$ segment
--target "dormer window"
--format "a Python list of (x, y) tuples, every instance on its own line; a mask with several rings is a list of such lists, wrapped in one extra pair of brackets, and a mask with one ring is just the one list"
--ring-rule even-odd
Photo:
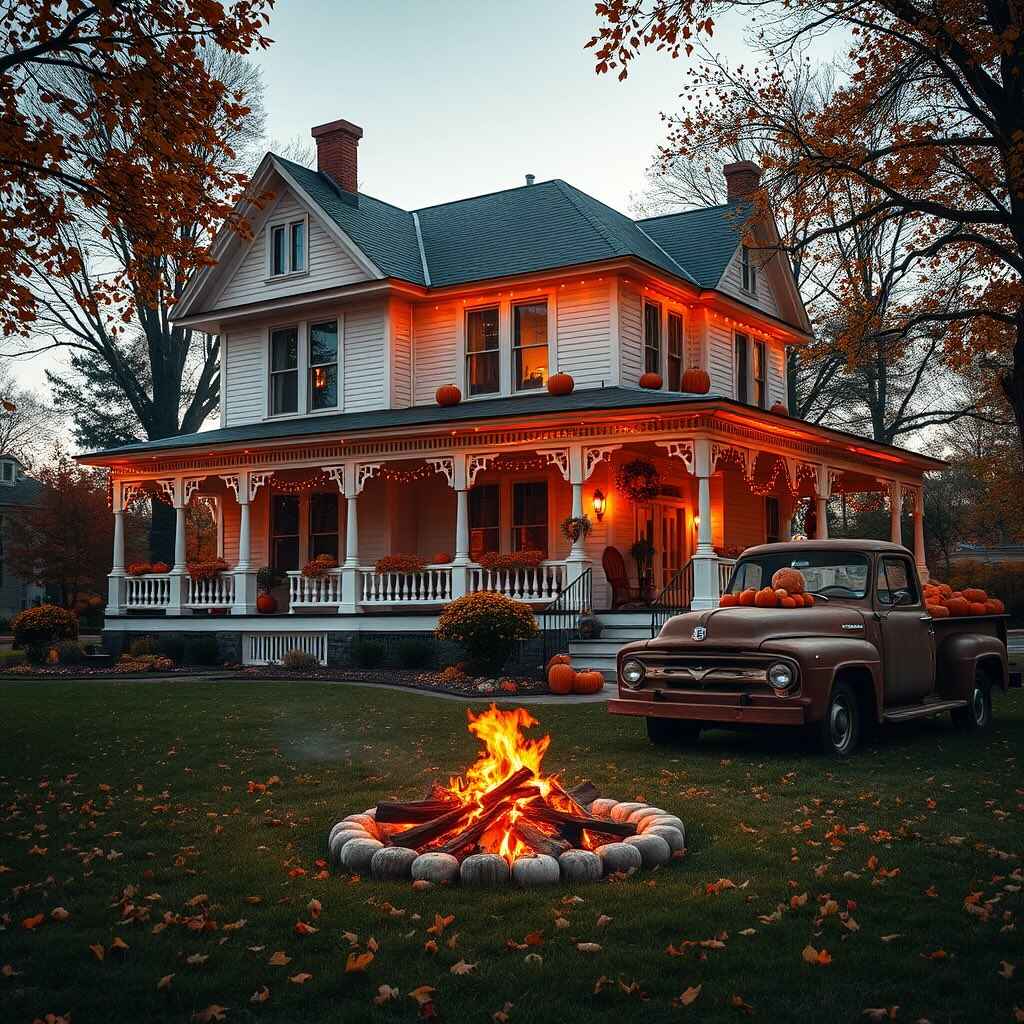
[(741, 248), (741, 277), (743, 289), (756, 296), (757, 290), (757, 269), (756, 264), (752, 261), (751, 254), (749, 247), (744, 244)]
[(7, 485), (13, 485), (16, 481), (16, 468), (14, 462), (9, 460), (3, 460), (0, 464), (0, 482)]
[(294, 220), (270, 225), (268, 229), (268, 277), (272, 278), (302, 273), (306, 272), (308, 221), (306, 217)]

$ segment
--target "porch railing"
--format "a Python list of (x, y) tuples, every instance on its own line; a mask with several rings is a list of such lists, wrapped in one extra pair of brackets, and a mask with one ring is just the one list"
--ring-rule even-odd
[(552, 601), (561, 593), (567, 581), (567, 569), (565, 561), (546, 561), (537, 567), (494, 570), (488, 570), (478, 566), (470, 566), (468, 588), (469, 592), (492, 591), (523, 602), (532, 603)]
[(720, 595), (726, 592), (734, 569), (736, 564), (737, 559), (724, 559), (720, 558), (718, 562), (719, 590)]
[(129, 610), (147, 610), (166, 609), (171, 601), (171, 577), (165, 573), (125, 576), (125, 608)]
[(204, 579), (186, 578), (186, 605), (194, 609), (229, 608), (234, 604), (235, 594), (235, 576), (231, 572)]
[(332, 569), (323, 577), (310, 577), (303, 575), (301, 571), (288, 571), (289, 603), (289, 611), (294, 612), (299, 608), (337, 608), (342, 598), (342, 569)]
[(570, 641), (579, 639), (579, 620), (582, 613), (592, 610), (592, 570), (588, 568), (571, 584), (560, 592), (538, 615), (543, 637), (545, 665), (554, 654), (567, 652)]
[(428, 566), (422, 571), (413, 573), (393, 572), (377, 573), (375, 569), (363, 568), (359, 570), (361, 586), (360, 604), (364, 606), (395, 605), (423, 605), (447, 603), (452, 599), (452, 571), (450, 566)]

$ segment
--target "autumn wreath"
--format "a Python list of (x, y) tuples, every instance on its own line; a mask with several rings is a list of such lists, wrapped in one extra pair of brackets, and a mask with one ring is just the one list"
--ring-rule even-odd
[(653, 464), (643, 459), (635, 459), (618, 467), (615, 474), (615, 483), (617, 490), (635, 504), (648, 503), (661, 493), (661, 481), (659, 472)]

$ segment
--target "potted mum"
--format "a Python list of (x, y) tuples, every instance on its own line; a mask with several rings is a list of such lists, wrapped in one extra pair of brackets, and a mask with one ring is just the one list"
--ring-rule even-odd
[(278, 602), (271, 592), (274, 588), (282, 584), (285, 579), (284, 573), (272, 566), (264, 566), (257, 571), (256, 580), (258, 592), (256, 605), (258, 613), (269, 614), (276, 612), (278, 608)]

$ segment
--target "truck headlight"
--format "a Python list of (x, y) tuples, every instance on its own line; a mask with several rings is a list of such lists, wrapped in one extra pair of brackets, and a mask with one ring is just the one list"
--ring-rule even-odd
[(768, 681), (770, 685), (773, 689), (783, 691), (789, 689), (794, 680), (794, 674), (790, 666), (784, 663), (774, 663), (769, 667), (767, 675)]
[(630, 659), (624, 662), (622, 666), (621, 673), (622, 680), (624, 684), (631, 688), (636, 688), (640, 686), (643, 681), (645, 674), (644, 666), (638, 661)]

